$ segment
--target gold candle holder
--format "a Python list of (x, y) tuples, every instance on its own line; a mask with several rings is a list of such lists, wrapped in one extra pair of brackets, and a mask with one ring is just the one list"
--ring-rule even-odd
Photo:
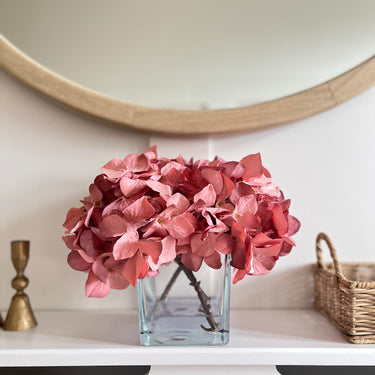
[(3, 328), (4, 330), (15, 331), (27, 330), (36, 326), (37, 322), (34, 315), (27, 295), (22, 291), (28, 286), (28, 278), (23, 274), (28, 261), (29, 255), (29, 241), (13, 241), (11, 244), (11, 258), (14, 266), (17, 272), (17, 276), (12, 281), (11, 285), (18, 292), (13, 296)]

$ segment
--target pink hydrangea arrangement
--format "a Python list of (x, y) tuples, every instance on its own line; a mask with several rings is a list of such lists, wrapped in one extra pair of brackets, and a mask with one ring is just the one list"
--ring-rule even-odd
[(234, 283), (250, 275), (263, 275), (271, 270), (280, 256), (287, 255), (295, 244), (291, 237), (300, 227), (299, 221), (289, 214), (290, 200), (285, 200), (283, 194), (273, 181), (270, 174), (262, 164), (260, 153), (249, 155), (238, 162), (234, 161), (227, 162), (217, 157), (212, 161), (205, 160), (187, 161), (180, 157), (174, 159), (158, 158), (155, 145), (142, 154), (131, 154), (122, 159), (117, 157), (106, 164), (89, 188), (90, 195), (82, 200), (82, 207), (69, 209), (64, 225), (67, 235), (62, 238), (69, 249), (68, 262), (73, 269), (88, 273), (86, 285), (86, 295), (92, 297), (104, 297), (112, 289), (124, 289), (131, 283), (134, 287), (138, 279), (157, 275), (160, 266), (177, 259), (193, 272), (199, 270), (203, 262), (216, 269), (221, 267), (221, 254), (231, 254)]

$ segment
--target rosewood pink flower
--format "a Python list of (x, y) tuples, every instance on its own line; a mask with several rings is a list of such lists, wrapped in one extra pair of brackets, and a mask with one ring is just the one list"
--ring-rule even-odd
[(299, 229), (300, 222), (289, 214), (290, 200), (286, 199), (263, 164), (259, 153), (246, 156), (239, 161), (226, 161), (218, 157), (213, 160), (186, 160), (180, 156), (174, 159), (159, 158), (155, 146), (142, 153), (127, 155), (124, 159), (116, 158), (104, 165), (101, 173), (89, 187), (89, 195), (81, 201), (82, 207), (68, 210), (64, 224), (67, 236), (62, 237), (69, 251), (68, 264), (74, 269), (87, 273), (86, 296), (103, 297), (112, 289), (124, 289), (130, 284), (135, 285), (140, 278), (157, 276), (159, 267), (176, 260), (192, 271), (198, 271), (203, 263), (215, 269), (221, 267), (222, 256), (230, 256), (234, 270), (233, 283), (249, 276), (266, 274), (272, 269), (280, 256), (287, 255), (295, 244), (292, 237)]

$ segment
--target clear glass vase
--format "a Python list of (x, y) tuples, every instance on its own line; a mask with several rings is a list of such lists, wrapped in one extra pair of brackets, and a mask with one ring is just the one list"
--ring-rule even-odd
[(203, 263), (199, 271), (193, 272), (182, 266), (178, 259), (172, 263), (160, 267), (159, 275), (139, 280), (137, 286), (139, 317), (140, 339), (141, 344), (146, 346), (157, 345), (223, 345), (229, 342), (230, 296), (231, 277), (230, 256), (222, 256), (222, 267), (215, 270)]

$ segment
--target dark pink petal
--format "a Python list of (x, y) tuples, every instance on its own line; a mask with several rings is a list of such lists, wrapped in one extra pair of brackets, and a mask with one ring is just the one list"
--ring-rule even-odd
[(203, 240), (202, 239), (202, 234), (194, 234), (191, 238), (191, 250), (193, 254), (198, 255), (202, 257), (207, 257), (211, 255), (215, 252), (215, 248), (214, 248), (216, 240), (215, 235), (211, 233)]
[(163, 224), (165, 228), (171, 236), (177, 239), (181, 239), (187, 237), (195, 231), (195, 225), (196, 221), (193, 215), (187, 212), (186, 212), (181, 215), (172, 218), (168, 220)]
[(263, 168), (260, 153), (256, 153), (258, 154), (252, 154), (245, 157), (240, 161), (241, 164), (245, 166), (245, 172), (242, 178), (245, 180), (255, 177), (257, 177), (261, 175), (263, 171)]
[(123, 234), (127, 231), (127, 224), (126, 220), (118, 215), (109, 215), (104, 218), (101, 222), (99, 226), (100, 232), (101, 233), (103, 237), (107, 238), (119, 236)]
[(110, 286), (100, 280), (91, 272), (89, 272), (88, 279), (87, 278), (85, 290), (86, 288), (86, 296), (89, 297), (102, 298), (108, 295), (110, 291)]
[(124, 160), (120, 158), (115, 158), (102, 167), (101, 169), (104, 174), (110, 178), (116, 180), (122, 177), (125, 173), (127, 169), (127, 168), (126, 164)]
[(149, 167), (149, 161), (145, 154), (129, 154), (124, 160), (126, 165), (127, 165), (128, 170), (132, 171), (133, 172), (138, 172), (147, 171)]
[(139, 247), (138, 244), (139, 236), (136, 230), (130, 230), (117, 240), (113, 248), (113, 256), (115, 260), (127, 259), (133, 257), (136, 253)]
[(247, 235), (246, 235), (244, 227), (236, 223), (233, 223), (232, 228), (232, 237), (234, 241), (234, 249), (232, 254), (232, 258), (231, 265), (236, 268), (240, 269), (244, 268), (246, 263), (251, 257), (251, 252), (249, 252), (249, 248), (246, 243), (247, 239)]
[(91, 265), (84, 260), (80, 255), (78, 251), (74, 250), (70, 252), (68, 256), (67, 261), (71, 268), (78, 271), (82, 271), (86, 272), (90, 270)]
[(77, 250), (77, 251), (80, 255), (84, 261), (90, 264), (94, 263), (94, 262), (96, 259), (96, 257), (92, 257), (87, 254), (85, 250)]
[(203, 257), (190, 253), (183, 253), (181, 256), (181, 260), (184, 265), (189, 269), (194, 272), (197, 272), (200, 268), (203, 261)]
[(200, 200), (204, 201), (207, 206), (212, 206), (215, 204), (216, 200), (216, 195), (215, 190), (212, 184), (209, 184), (199, 192), (194, 195), (194, 202), (198, 202)]
[(209, 256), (204, 258), (205, 263), (210, 267), (214, 269), (220, 269), (222, 264), (220, 255), (216, 252), (215, 252)]
[(239, 178), (243, 177), (243, 176), (245, 172), (245, 166), (237, 162), (231, 161), (233, 162), (228, 162), (223, 164), (222, 167), (224, 168), (224, 172), (226, 176), (230, 177)]
[(269, 256), (257, 256), (259, 257), (254, 257), (252, 270), (251, 271), (251, 275), (263, 275), (269, 273), (271, 269), (272, 270), (276, 263), (276, 261), (275, 257)]
[(103, 195), (101, 191), (95, 184), (91, 184), (89, 187), (89, 190), (91, 198), (93, 203), (101, 201), (103, 197)]
[(216, 195), (220, 194), (223, 188), (223, 179), (220, 171), (216, 169), (210, 168), (204, 168), (201, 173), (202, 177), (203, 178), (210, 184), (212, 185), (215, 191)]
[(104, 262), (108, 256), (107, 254), (103, 254), (102, 256), (98, 257), (96, 261), (92, 264), (92, 271), (101, 281), (106, 283), (107, 281), (108, 269), (105, 267)]
[(97, 257), (100, 253), (100, 251), (96, 248), (95, 244), (97, 243), (97, 239), (94, 235), (91, 230), (86, 230), (82, 232), (82, 233), (79, 240), (81, 248), (85, 250), (87, 254), (91, 257)]
[(120, 290), (127, 288), (129, 286), (129, 282), (125, 279), (119, 271), (111, 270), (110, 270), (108, 274), (108, 282), (110, 286), (110, 288)]
[(233, 274), (233, 281), (232, 279), (233, 284), (235, 284), (239, 281), (243, 279), (247, 276), (247, 270), (245, 269), (234, 269)]
[(142, 197), (129, 206), (123, 211), (124, 217), (129, 223), (131, 223), (135, 224), (139, 222), (143, 221), (151, 217), (155, 212), (155, 210), (151, 203), (148, 201), (147, 197)]
[(220, 203), (224, 203), (226, 199), (231, 193), (233, 190), (235, 185), (231, 179), (229, 178), (224, 174), (222, 174), (223, 182), (223, 188), (219, 195), (217, 199), (220, 206)]
[(217, 238), (215, 244), (215, 250), (223, 254), (231, 254), (234, 248), (234, 241), (232, 237), (228, 234), (224, 233), (216, 237)]
[(64, 242), (68, 249), (73, 250), (75, 250), (74, 245), (74, 244), (76, 237), (75, 235), (70, 235), (72, 236), (63, 236), (62, 238)]
[(125, 176), (123, 176), (120, 181), (120, 188), (125, 197), (129, 197), (140, 190), (145, 186), (145, 182), (144, 180), (136, 179), (132, 179)]
[(66, 216), (66, 219), (63, 225), (67, 230), (66, 233), (71, 233), (79, 228), (76, 227), (79, 223), (83, 224), (83, 223), (82, 219), (85, 214), (85, 212), (81, 209), (76, 208), (72, 207), (68, 212)]
[(283, 241), (279, 254), (279, 256), (284, 256), (290, 253), (292, 249), (293, 245), (285, 241)]
[(238, 217), (237, 222), (239, 224), (245, 228), (248, 234), (252, 235), (256, 235), (261, 229), (261, 226), (256, 216), (257, 215), (252, 214), (248, 213), (250, 214), (244, 214)]
[(149, 240), (145, 239), (147, 240), (139, 240), (138, 243), (138, 247), (141, 254), (145, 256), (146, 255), (150, 256), (155, 264), (157, 264), (159, 260), (159, 257), (162, 251), (162, 245), (161, 241)]
[(236, 184), (229, 197), (230, 202), (234, 204), (237, 204), (240, 198), (244, 196), (250, 195), (254, 195), (254, 191), (250, 185), (244, 182), (241, 181)]
[(138, 276), (141, 275), (147, 265), (145, 260), (143, 256), (137, 252), (137, 254), (131, 258), (128, 259), (125, 263), (121, 270), (121, 273), (123, 277), (127, 280), (135, 287), (137, 282)]

